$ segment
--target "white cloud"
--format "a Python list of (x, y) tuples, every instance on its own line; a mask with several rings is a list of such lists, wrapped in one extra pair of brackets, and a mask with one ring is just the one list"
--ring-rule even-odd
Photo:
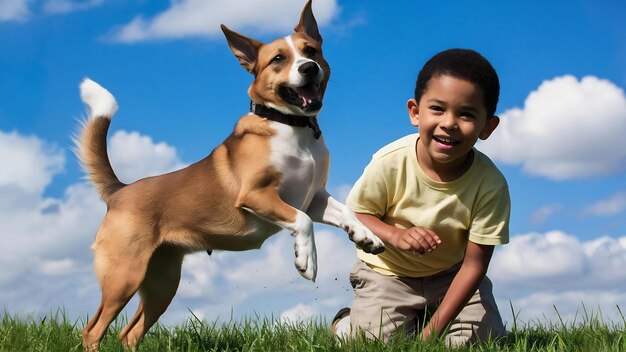
[(498, 249), (492, 261), (491, 272), (494, 279), (508, 284), (506, 285), (517, 284), (542, 285), (547, 282), (553, 284), (555, 280), (568, 280), (583, 275), (588, 265), (583, 246), (576, 238), (558, 231), (553, 231), (545, 234), (531, 234), (513, 237), (510, 243)]
[(561, 204), (548, 204), (550, 205), (545, 205), (533, 211), (529, 217), (530, 223), (534, 225), (540, 225), (544, 223), (555, 213), (561, 210)]
[(531, 234), (514, 236), (509, 244), (497, 249), (491, 262), (489, 275), (494, 283), (494, 293), (498, 299), (498, 303), (502, 313), (511, 323), (511, 316), (508, 300), (512, 301), (514, 308), (523, 312), (519, 320), (542, 319), (544, 311), (548, 317), (556, 318), (553, 306), (564, 316), (573, 319), (577, 310), (583, 305), (589, 309), (600, 308), (603, 313), (615, 313), (615, 304), (625, 305), (626, 273), (623, 269), (626, 264), (626, 237), (616, 238), (604, 237), (583, 241), (559, 231), (553, 231), (543, 234)]
[(101, 0), (84, 0), (80, 1), (64, 0), (47, 0), (42, 4), (42, 8), (44, 12), (52, 14), (64, 14), (77, 11), (84, 10), (95, 7), (100, 6), (105, 1)]
[(119, 179), (123, 182), (132, 182), (144, 177), (157, 175), (179, 169), (186, 166), (179, 158), (175, 148), (163, 142), (155, 143), (151, 137), (142, 135), (137, 132), (128, 132), (121, 130), (114, 133), (110, 139), (109, 144), (109, 153), (111, 157), (111, 163)]
[[(281, 233), (282, 236), (273, 241), (266, 242), (262, 255), (255, 258), (248, 257), (247, 260), (240, 262), (235, 261), (233, 266), (223, 274), (229, 283), (236, 285), (246, 285), (246, 293), (253, 293), (269, 287), (276, 287), (284, 283), (285, 278), (289, 277), (293, 277), (292, 271), (297, 270), (292, 266), (293, 258), (291, 257), (293, 244), (289, 235)], [(255, 277), (254, 281), (250, 284), (250, 275)], [(237, 253), (232, 254), (234, 257)]]
[(583, 215), (602, 216), (606, 216), (615, 215), (620, 213), (626, 210), (626, 191), (621, 191), (615, 193), (606, 199), (601, 200), (584, 209), (582, 212)]
[(53, 175), (63, 170), (65, 159), (64, 152), (53, 145), (49, 145), (35, 136), (23, 136), (16, 132), (11, 132), (7, 133), (0, 131), (0, 165), (10, 165), (10, 167), (0, 167), (0, 187), (5, 186), (14, 186), (29, 193), (40, 193), (51, 181)]
[(7, 21), (25, 21), (29, 20), (33, 12), (37, 13), (42, 12), (45, 14), (65, 14), (77, 11), (84, 10), (102, 5), (105, 1), (101, 0), (46, 0), (41, 3), (30, 0), (0, 0), (0, 22)]
[[(198, 36), (210, 37), (221, 35), (220, 24), (226, 24), (229, 28), (252, 33), (267, 32), (285, 32), (291, 30), (297, 22), (304, 3), (303, 1), (283, 0), (219, 1), (187, 0), (172, 1), (169, 8), (151, 18), (146, 19), (141, 15), (136, 16), (131, 22), (116, 29), (108, 36), (111, 40), (121, 42), (134, 42), (158, 39), (174, 39)], [(318, 0), (313, 3), (313, 9), (318, 25), (322, 26), (330, 22), (339, 10), (336, 0)]]
[(626, 295), (623, 290), (612, 290), (606, 291), (591, 288), (583, 290), (576, 290), (562, 291), (556, 290), (536, 291), (524, 296), (516, 298), (512, 301), (502, 299), (497, 301), (500, 310), (509, 330), (513, 328), (515, 321), (519, 329), (530, 326), (556, 324), (560, 326), (562, 320), (567, 326), (588, 322), (594, 317), (607, 324), (617, 324), (622, 322), (620, 313), (617, 307), (624, 311)]
[(583, 243), (575, 237), (559, 231), (551, 231), (544, 234), (534, 233), (523, 235), (514, 236), (510, 243), (496, 250), (490, 266), (490, 276), (512, 292), (521, 288), (526, 289), (534, 288), (543, 289), (567, 289), (582, 290), (590, 287), (612, 289), (626, 289), (626, 271), (620, 269), (626, 262), (626, 236), (618, 239), (607, 237), (601, 237)]
[(29, 0), (0, 0), (0, 22), (7, 21), (23, 21), (27, 19), (30, 15), (30, 11), (28, 5)]
[(556, 180), (601, 176), (618, 172), (626, 167), (626, 140), (622, 135), (626, 128), (626, 98), (622, 89), (609, 81), (588, 75), (580, 80), (572, 76), (564, 76), (545, 81), (527, 97), (523, 109), (517, 108), (506, 111), (502, 114), (500, 126), (488, 140), (483, 142), (480, 148), (495, 160), (511, 164), (522, 164), (524, 170), (530, 174), (544, 176)]
[(280, 315), (280, 320), (285, 323), (300, 323), (317, 319), (318, 312), (312, 309), (311, 307), (301, 303), (293, 307), (287, 309), (283, 311)]
[(40, 272), (45, 275), (50, 276), (61, 275), (70, 273), (76, 269), (76, 262), (69, 258), (58, 260), (44, 260), (40, 265)]
[[(177, 294), (183, 297), (192, 298), (201, 298), (217, 293), (217, 288), (215, 284), (219, 274), (219, 269), (215, 262), (212, 262), (207, 253), (201, 252), (187, 255), (184, 260), (184, 269), (182, 274), (180, 287)], [(217, 253), (214, 257), (220, 256)]]
[[(16, 187), (6, 187), (0, 188), (0, 246), (0, 265), (3, 269), (0, 273), (0, 301), (5, 308), (26, 314), (35, 313), (46, 314), (63, 306), (79, 314), (84, 314), (84, 293), (91, 292), (90, 297), (96, 297), (97, 284), (91, 271), (91, 254), (90, 247), (96, 228), (104, 213), (104, 206), (91, 186), (84, 184), (75, 184), (67, 188), (63, 196), (58, 199), (44, 198), (39, 194), (29, 194)], [(8, 193), (22, 196), (4, 197)]]

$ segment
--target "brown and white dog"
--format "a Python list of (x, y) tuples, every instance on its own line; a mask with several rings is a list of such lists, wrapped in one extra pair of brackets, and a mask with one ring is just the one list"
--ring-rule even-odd
[(84, 349), (98, 349), (101, 338), (110, 324), (135, 293), (139, 291), (141, 299), (137, 312), (119, 336), (126, 348), (135, 349), (141, 338), (167, 308), (177, 290), (184, 255), (194, 251), (231, 250), (238, 251), (259, 248), (268, 237), (282, 229), (290, 231), (295, 239), (295, 266), (303, 277), (315, 281), (317, 265), (312, 221), (324, 223), (344, 229), (355, 243), (367, 252), (378, 253), (384, 250), (384, 244), (362, 224), (347, 207), (331, 197), (326, 189), (329, 166), (329, 154), (316, 121), (330, 72), (321, 50), (322, 41), (309, 1), (305, 6), (295, 33), (267, 44), (246, 37), (221, 26), (231, 49), (243, 67), (255, 76), (248, 91), (252, 101), (251, 112), (240, 118), (231, 135), (207, 157), (179, 171), (143, 179), (128, 185), (119, 181), (108, 160), (106, 139), (111, 119), (118, 108), (115, 99), (106, 89), (86, 78), (80, 86), (81, 96), (90, 113), (76, 142), (78, 155), (89, 177), (107, 204), (107, 213), (97, 232), (93, 246), (95, 271), (103, 292), (99, 309), (83, 330)]

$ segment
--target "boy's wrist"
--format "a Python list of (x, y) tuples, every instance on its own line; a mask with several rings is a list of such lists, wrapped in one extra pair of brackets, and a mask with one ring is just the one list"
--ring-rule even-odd
[(402, 237), (402, 229), (392, 226), (390, 226), (389, 230), (386, 235), (388, 243), (395, 248), (398, 248), (398, 243)]
[(378, 217), (371, 214), (357, 212), (356, 215), (358, 220), (362, 222), (363, 224), (386, 244), (390, 245), (395, 247), (393, 242), (396, 237), (395, 232), (401, 230), (393, 226), (389, 225), (384, 222)]

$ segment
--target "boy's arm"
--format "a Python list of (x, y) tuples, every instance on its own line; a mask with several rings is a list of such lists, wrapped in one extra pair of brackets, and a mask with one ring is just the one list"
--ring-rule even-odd
[(443, 300), (422, 332), (421, 336), (423, 340), (428, 340), (431, 336), (435, 336), (441, 333), (456, 317), (465, 306), (478, 288), (486, 274), (494, 249), (494, 245), (482, 245), (469, 241), (467, 247), (463, 263), (459, 271), (453, 280)]
[(407, 229), (403, 229), (387, 224), (374, 215), (362, 213), (355, 213), (357, 219), (368, 228), (386, 244), (398, 249), (421, 254), (435, 250), (438, 244), (441, 244), (441, 240), (437, 234), (430, 230), (419, 227), (414, 227)]

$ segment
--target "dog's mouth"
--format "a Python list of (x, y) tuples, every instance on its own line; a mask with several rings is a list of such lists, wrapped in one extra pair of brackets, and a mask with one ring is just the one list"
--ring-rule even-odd
[(319, 89), (319, 85), (312, 82), (311, 82), (299, 87), (295, 87), (281, 86), (278, 91), (280, 97), (288, 103), (299, 107), (303, 110), (308, 112), (320, 110), (322, 106), (321, 95)]

